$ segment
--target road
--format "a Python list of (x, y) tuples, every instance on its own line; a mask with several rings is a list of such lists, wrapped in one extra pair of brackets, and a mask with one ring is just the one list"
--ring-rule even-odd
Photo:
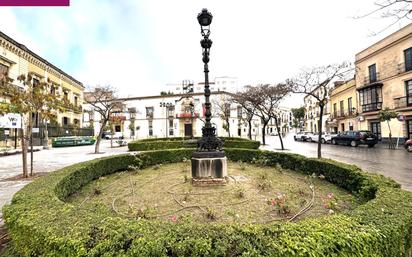
[[(323, 144), (322, 147), (322, 157), (356, 165), (368, 172), (381, 174), (392, 178), (403, 186), (401, 187), (412, 192), (412, 153), (409, 153), (401, 146), (396, 150), (387, 149), (385, 145), (378, 145), (373, 148), (369, 148), (365, 146), (352, 147), (339, 145)], [(284, 140), (284, 145), (288, 150), (285, 152), (291, 152), (301, 154), (308, 157), (317, 157), (317, 143), (294, 141), (291, 133)], [(280, 142), (277, 136), (268, 136), (266, 141), (267, 145), (261, 147), (261, 149), (276, 151), (280, 148)]]

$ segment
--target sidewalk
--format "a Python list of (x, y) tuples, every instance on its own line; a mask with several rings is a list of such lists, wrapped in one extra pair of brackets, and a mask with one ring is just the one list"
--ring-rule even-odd
[[(22, 149), (18, 148), (17, 149), (11, 148), (13, 149), (8, 149), (2, 148), (0, 151), (0, 157), (13, 155), (17, 154), (21, 154), (22, 153)], [(33, 152), (41, 151), (43, 148), (43, 146), (33, 146)], [(30, 152), (30, 147), (28, 150), (29, 154)]]

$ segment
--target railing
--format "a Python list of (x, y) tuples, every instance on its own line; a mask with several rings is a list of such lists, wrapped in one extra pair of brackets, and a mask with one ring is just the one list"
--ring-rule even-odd
[(362, 105), (362, 112), (366, 112), (377, 111), (382, 109), (382, 102), (377, 102), (373, 103), (367, 104)]
[(352, 117), (357, 115), (356, 111), (341, 111), (337, 112), (334, 112), (334, 113), (330, 115), (331, 119), (337, 119), (341, 118)]
[(394, 98), (394, 103), (395, 109), (409, 107), (407, 106), (412, 106), (412, 95), (407, 95), (409, 96), (398, 97)]
[(195, 112), (196, 113), (182, 113), (176, 114), (176, 118), (195, 118), (199, 117), (199, 113)]
[(374, 77), (366, 76), (364, 79), (364, 85), (368, 85), (381, 80), (381, 77), (379, 72), (376, 72), (376, 76)]

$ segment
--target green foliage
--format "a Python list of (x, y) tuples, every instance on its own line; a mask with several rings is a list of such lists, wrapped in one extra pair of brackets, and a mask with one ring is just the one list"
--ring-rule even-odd
[[(365, 174), (358, 167), (322, 159), (309, 159), (299, 155), (246, 149), (226, 149), (227, 157), (233, 161), (251, 162), (263, 158), (268, 166), (280, 165), (285, 169), (295, 169), (306, 174), (323, 174), (326, 179), (352, 192), (370, 200), (356, 209), (345, 214), (333, 215), (317, 218), (308, 218), (295, 223), (271, 224), (245, 224), (221, 225), (213, 222), (213, 210), (209, 211), (212, 220), (207, 224), (188, 222), (168, 222), (143, 219), (127, 219), (118, 217), (104, 206), (97, 203), (90, 209), (82, 209), (65, 202), (67, 197), (92, 180), (120, 170), (125, 170), (131, 166), (141, 168), (164, 163), (178, 162), (190, 159), (193, 149), (174, 149), (112, 156), (73, 165), (40, 178), (31, 183), (15, 194), (11, 204), (5, 206), (3, 210), (5, 222), (12, 239), (12, 250), (19, 256), (272, 256), (276, 257), (301, 256), (393, 256), (405, 257), (412, 244), (412, 193), (401, 190), (395, 182), (384, 177)], [(144, 218), (147, 210), (143, 210), (135, 215)]]
[(397, 117), (398, 113), (394, 111), (391, 111), (387, 106), (386, 108), (380, 111), (379, 114), (379, 120), (382, 121), (390, 121), (392, 119)]
[[(156, 139), (147, 139), (130, 142), (128, 145), (129, 151), (146, 151), (168, 149), (191, 148), (197, 148), (197, 141), (192, 139), (193, 140), (186, 140), (183, 138), (158, 138)], [(224, 138), (224, 148), (239, 148), (254, 149), (258, 149), (260, 145), (260, 141), (254, 141), (246, 139), (234, 138)]]

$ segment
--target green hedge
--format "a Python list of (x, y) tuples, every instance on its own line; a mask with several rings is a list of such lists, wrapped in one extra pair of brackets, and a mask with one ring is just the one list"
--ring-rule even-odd
[(178, 223), (144, 220), (130, 220), (117, 217), (105, 207), (97, 204), (89, 210), (82, 209), (65, 202), (64, 199), (84, 185), (103, 175), (126, 169), (130, 164), (143, 168), (160, 163), (177, 162), (190, 158), (193, 149), (179, 149), (175, 150), (145, 152), (135, 155), (130, 154), (107, 157), (70, 166), (40, 178), (25, 187), (15, 194), (11, 204), (4, 207), (4, 218), (11, 237), (14, 254), (24, 256), (283, 256), (366, 256), (405, 257), (412, 244), (412, 193), (401, 190), (393, 180), (364, 173), (356, 166), (346, 165), (328, 160), (309, 159), (299, 155), (244, 149), (226, 149), (227, 157), (233, 161), (240, 160), (267, 166), (280, 165), (285, 168), (293, 168), (306, 174), (323, 174), (326, 179), (370, 200), (356, 209), (345, 214), (334, 215), (317, 218), (309, 218), (298, 222), (272, 225), (240, 224), (229, 225), (188, 223)]
[[(172, 138), (158, 138), (156, 139), (146, 139), (130, 142), (128, 145), (129, 151), (144, 151), (159, 150), (168, 149), (191, 148), (196, 148), (197, 144), (196, 139)], [(254, 149), (258, 149), (260, 145), (260, 142), (241, 138), (222, 138), (224, 142), (223, 148), (237, 148)]]

